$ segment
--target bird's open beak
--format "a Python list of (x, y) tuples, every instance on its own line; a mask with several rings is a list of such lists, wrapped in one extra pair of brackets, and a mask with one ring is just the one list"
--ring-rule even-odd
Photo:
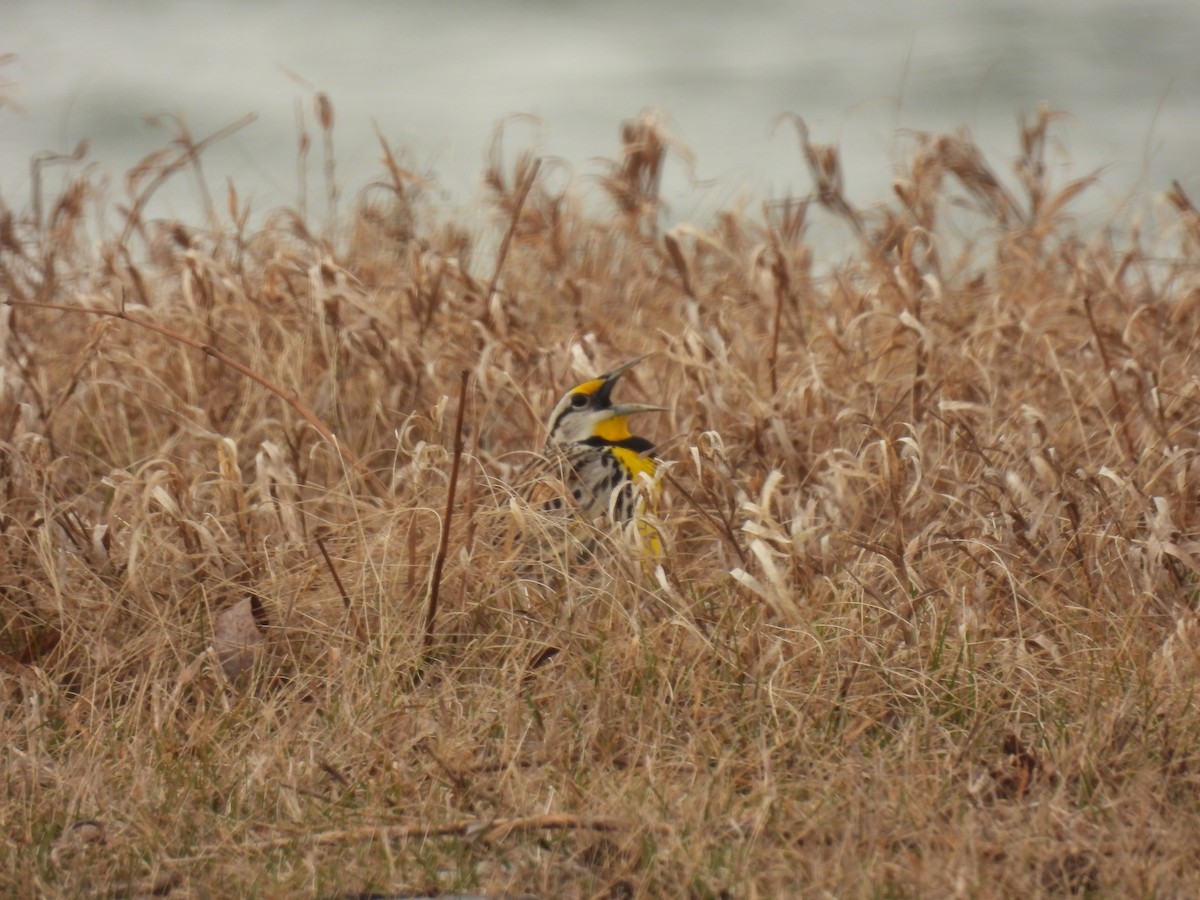
[(623, 374), (645, 359), (648, 355), (643, 355), (625, 363), (598, 378), (602, 383), (595, 395), (603, 401), (608, 402), (612, 391), (618, 381)]
[(614, 418), (618, 416), (625, 417), (636, 413), (651, 412), (664, 412), (670, 410), (663, 406), (629, 403), (614, 405), (609, 411)]
[(648, 358), (649, 354), (645, 354), (629, 361), (621, 365), (600, 377), (603, 381), (614, 381), (627, 371), (629, 370), (645, 359)]

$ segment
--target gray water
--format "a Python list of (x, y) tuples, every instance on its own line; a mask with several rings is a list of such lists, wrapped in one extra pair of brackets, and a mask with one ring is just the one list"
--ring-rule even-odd
[[(968, 128), (996, 169), (1007, 171), (1017, 153), (1017, 115), (1047, 103), (1072, 115), (1054, 131), (1061, 141), (1053, 157), (1061, 180), (1103, 167), (1102, 187), (1082, 200), (1083, 211), (1110, 209), (1128, 197), (1149, 198), (1176, 179), (1200, 197), (1200, 4), (1193, 0), (1036, 0), (865, 0), (839, 3), (591, 0), (454, 0), (439, 2), (223, 0), (204, 2), (1, 0), (0, 54), (16, 54), (0, 67), (0, 197), (12, 208), (28, 205), (31, 157), (41, 152), (70, 152), (82, 138), (90, 141), (88, 159), (112, 175), (110, 195), (121, 199), (123, 171), (170, 139), (146, 117), (163, 112), (181, 115), (198, 137), (253, 112), (255, 121), (205, 154), (205, 175), (218, 187), (230, 178), (259, 211), (297, 199), (297, 107), (312, 125), (312, 92), (325, 91), (335, 104), (337, 177), (347, 195), (381, 173), (373, 122), (392, 145), (406, 148), (417, 170), (436, 173), (444, 201), (468, 205), (477, 194), (484, 149), (498, 120), (526, 112), (540, 121), (510, 126), (508, 148), (536, 143), (541, 153), (562, 158), (579, 177), (598, 172), (596, 158), (617, 152), (620, 122), (647, 107), (661, 108), (696, 160), (690, 175), (679, 157), (670, 163), (664, 189), (678, 218), (700, 218), (739, 199), (806, 193), (811, 185), (791, 127), (771, 128), (779, 112), (803, 116), (816, 142), (841, 145), (851, 200), (866, 205), (886, 199), (906, 131)], [(194, 217), (199, 201), (191, 179), (176, 179), (160, 195), (161, 212)], [(310, 195), (320, 196), (319, 154), (314, 154)]]

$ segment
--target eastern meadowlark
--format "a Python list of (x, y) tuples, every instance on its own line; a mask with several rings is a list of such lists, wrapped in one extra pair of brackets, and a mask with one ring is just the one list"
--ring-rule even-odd
[[(549, 510), (561, 510), (573, 504), (586, 521), (604, 519), (622, 526), (635, 517), (637, 497), (635, 486), (644, 474), (652, 481), (658, 465), (651, 441), (630, 432), (629, 416), (643, 412), (666, 411), (666, 407), (631, 403), (613, 403), (611, 395), (620, 377), (645, 357), (639, 357), (606, 373), (575, 386), (560, 399), (549, 415), (545, 457), (554, 474), (562, 478), (563, 495), (552, 497), (542, 505)], [(657, 538), (650, 545), (657, 550)]]

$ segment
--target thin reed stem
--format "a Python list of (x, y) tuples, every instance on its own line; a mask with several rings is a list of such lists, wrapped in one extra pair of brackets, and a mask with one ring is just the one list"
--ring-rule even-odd
[(433, 646), (435, 635), (435, 628), (443, 570), (449, 545), (454, 506), (463, 447), (463, 424), (469, 374), (465, 370), (460, 373), (460, 388), (455, 423), (455, 430), (452, 460), (447, 491), (446, 503), (434, 566), (432, 570), (428, 604), (424, 630), (424, 645), (427, 651)]

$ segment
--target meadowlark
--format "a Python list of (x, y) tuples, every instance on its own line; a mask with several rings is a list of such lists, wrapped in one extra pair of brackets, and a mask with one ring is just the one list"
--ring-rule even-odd
[[(622, 526), (634, 518), (637, 510), (637, 485), (645, 474), (652, 483), (658, 464), (651, 441), (631, 432), (628, 418), (636, 413), (666, 411), (665, 407), (632, 403), (613, 403), (611, 395), (621, 376), (646, 357), (639, 357), (606, 373), (575, 386), (560, 399), (550, 414), (544, 455), (552, 473), (561, 480), (562, 491), (541, 504), (546, 511), (572, 508), (588, 522), (605, 520)], [(650, 542), (653, 550), (659, 545), (655, 537)]]

